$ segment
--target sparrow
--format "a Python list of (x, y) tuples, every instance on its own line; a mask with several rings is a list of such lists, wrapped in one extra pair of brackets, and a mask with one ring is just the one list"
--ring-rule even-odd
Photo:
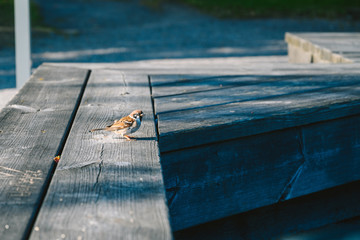
[(131, 137), (128, 135), (135, 132), (140, 128), (141, 124), (142, 118), (144, 114), (141, 110), (134, 110), (134, 111), (129, 114), (129, 115), (124, 117), (119, 120), (115, 120), (113, 124), (108, 126), (104, 128), (94, 129), (90, 130), (90, 132), (98, 131), (102, 130), (111, 131), (124, 137), (129, 141), (131, 141)]

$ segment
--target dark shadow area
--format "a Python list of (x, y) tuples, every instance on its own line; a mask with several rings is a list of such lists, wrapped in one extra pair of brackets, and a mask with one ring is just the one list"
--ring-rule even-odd
[[(226, 240), (235, 239), (291, 239), (283, 236), (293, 233), (300, 232), (324, 226), (334, 222), (338, 222), (360, 215), (360, 193), (358, 190), (360, 187), (360, 181), (347, 184), (309, 195), (290, 200), (237, 215), (200, 225), (180, 231), (174, 232), (174, 238), (178, 240), (183, 239), (189, 240), (194, 239), (222, 239)], [(359, 228), (338, 227), (337, 235), (338, 239), (345, 239), (346, 236), (352, 236), (352, 233), (359, 234), (360, 223), (355, 221), (355, 225)], [(314, 233), (318, 237), (308, 238), (292, 238), (295, 239), (335, 239), (330, 237), (328, 231)]]
[[(359, 166), (358, 162), (359, 146), (357, 142), (359, 125), (359, 115), (314, 122), (305, 125), (303, 121), (290, 128), (270, 129), (277, 122), (290, 121), (289, 116), (283, 120), (273, 121), (268, 125), (264, 123), (256, 125), (234, 124), (232, 131), (227, 131), (225, 127), (220, 128), (218, 137), (210, 144), (206, 141), (217, 133), (215, 129), (210, 127), (200, 133), (188, 132), (186, 137), (197, 140), (188, 148), (172, 145), (172, 150), (167, 151), (161, 147), (168, 147), (165, 136), (160, 135), (161, 160), (170, 213), (174, 229), (179, 229), (200, 223), (271, 204), (285, 201), (359, 179)], [(265, 126), (263, 133), (255, 132), (240, 139), (236, 127), (242, 131), (249, 131), (251, 127), (259, 129)], [(179, 139), (183, 137), (180, 133), (174, 133), (174, 138), (180, 146)], [(322, 217), (331, 219), (331, 210), (327, 216), (325, 210)], [(219, 135), (227, 135), (224, 139), (219, 139)], [(297, 231), (298, 226), (294, 225), (292, 230)], [(313, 226), (308, 229), (317, 227), (315, 222)], [(352, 217), (358, 216), (356, 211)], [(228, 141), (236, 136), (239, 138)], [(339, 212), (344, 210), (339, 206)], [(288, 210), (283, 210), (285, 215)], [(267, 220), (271, 222), (271, 216)], [(325, 205), (327, 200), (323, 199)]]

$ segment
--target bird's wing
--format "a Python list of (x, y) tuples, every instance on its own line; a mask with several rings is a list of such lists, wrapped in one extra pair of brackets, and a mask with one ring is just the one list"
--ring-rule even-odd
[(120, 119), (121, 120), (116, 121), (110, 126), (107, 127), (107, 130), (118, 130), (130, 127), (133, 125), (134, 121), (131, 117), (127, 116)]

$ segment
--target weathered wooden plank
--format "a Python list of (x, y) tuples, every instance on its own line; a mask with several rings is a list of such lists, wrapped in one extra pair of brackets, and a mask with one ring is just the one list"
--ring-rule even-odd
[[(287, 235), (318, 228), (324, 226), (351, 218), (359, 216), (360, 212), (360, 193), (358, 190), (360, 187), (360, 181), (352, 183), (290, 200), (251, 211), (186, 229), (174, 233), (175, 239), (179, 240), (204, 239), (215, 240), (219, 239), (238, 240), (244, 239), (248, 240), (287, 239), (308, 239), (307, 234), (296, 234), (290, 237), (283, 237)], [(359, 221), (355, 220), (353, 224), (348, 224), (344, 223), (340, 224), (332, 225), (320, 231), (317, 230), (316, 234), (312, 234), (310, 239), (343, 239), (343, 237), (335, 234), (341, 232), (346, 236), (354, 236), (357, 240), (359, 225)], [(337, 231), (332, 230), (337, 229)]]
[(359, 63), (347, 64), (335, 64), (330, 67), (326, 64), (293, 64), (288, 62), (288, 56), (252, 56), (250, 57), (238, 57), (216, 58), (181, 59), (175, 59), (149, 60), (129, 62), (113, 63), (47, 63), (48, 65), (65, 66), (75, 66), (80, 68), (103, 69), (110, 69), (125, 70), (128, 72), (142, 73), (152, 75), (171, 75), (175, 74), (184, 75), (192, 75), (197, 74), (202, 76), (209, 75), (217, 76), (222, 75), (298, 75), (327, 74), (360, 74), (360, 67)]
[(302, 153), (305, 159), (304, 163), (299, 170), (299, 174), (296, 180), (289, 189), (288, 194), (284, 199), (290, 199), (331, 187), (360, 179), (360, 115), (314, 124), (302, 127), (303, 148)]
[(185, 111), (167, 113), (158, 115), (158, 126), (160, 137), (159, 141), (161, 150), (163, 152), (215, 142), (226, 140), (243, 136), (247, 136), (316, 122), (334, 119), (360, 113), (360, 85), (347, 86), (328, 88), (313, 92), (288, 95), (264, 99), (233, 103), (216, 106)]
[(43, 197), (43, 193), (49, 181), (48, 177), (54, 167), (53, 158), (61, 148), (62, 142), (88, 72), (87, 70), (62, 67), (40, 66), (26, 84), (8, 105), (0, 114), (0, 215), (0, 239), (24, 239), (29, 233)]
[[(129, 75), (121, 71), (101, 70), (94, 70), (91, 76), (63, 153), (31, 235), (31, 239), (55, 239), (59, 238), (82, 239), (172, 239), (170, 229), (157, 143), (148, 80), (147, 75)], [(88, 133), (90, 129), (105, 126), (120, 117), (128, 114), (135, 109), (142, 109), (145, 114), (141, 128), (135, 135), (138, 140), (130, 142), (103, 132)]]
[(209, 75), (200, 74), (196, 75), (182, 74), (164, 74), (160, 75), (152, 75), (150, 76), (151, 80), (151, 83), (152, 87), (165, 85), (176, 84), (188, 81), (192, 81), (195, 79), (202, 80), (200, 79), (215, 78), (213, 77), (215, 76), (207, 74)]
[[(261, 83), (268, 82), (280, 81), (286, 79), (291, 78), (291, 76), (279, 76), (273, 77), (257, 75), (258, 76), (250, 75), (229, 75), (225, 76), (213, 76), (205, 77), (201, 78), (192, 76), (191, 78), (179, 78), (175, 82), (173, 78), (169, 78), (169, 82), (159, 83), (158, 76), (151, 77), (151, 82), (155, 81), (155, 87), (153, 87), (152, 96), (153, 98), (161, 97), (193, 93), (214, 90), (221, 88), (227, 88), (239, 86), (259, 84)], [(301, 76), (292, 76), (292, 78), (301, 78)]]
[(303, 159), (299, 149), (300, 145), (296, 129), (289, 131), (285, 131), (244, 138), (238, 140), (208, 145), (201, 148), (194, 148), (162, 154), (161, 158), (171, 220), (172, 228), (175, 231), (190, 227), (199, 224), (243, 212), (279, 201), (286, 185), (290, 180), (298, 168), (302, 165)]
[(301, 62), (308, 63), (312, 62), (345, 63), (352, 63), (356, 60), (342, 54), (344, 52), (359, 52), (360, 42), (360, 33), (286, 33), (285, 40), (288, 44), (290, 62)]
[(360, 115), (344, 118), (268, 133), (238, 139), (199, 147), (179, 150), (162, 154), (162, 165), (173, 231), (182, 229), (242, 212), (309, 194), (353, 181), (360, 180)]
[[(156, 114), (207, 107), (243, 101), (247, 101), (266, 98), (288, 94), (292, 94), (305, 92), (316, 91), (325, 88), (337, 86), (344, 86), (359, 83), (359, 75), (323, 75), (321, 76), (311, 75), (309, 76), (292, 76), (284, 77), (268, 76), (268, 81), (254, 81), (242, 86), (224, 87), (219, 87), (210, 91), (206, 91), (191, 93), (169, 96), (154, 97), (154, 105)], [(158, 85), (153, 86), (153, 91), (156, 91)], [(259, 76), (260, 80), (264, 78), (263, 76)], [(238, 76), (233, 77), (238, 79)]]

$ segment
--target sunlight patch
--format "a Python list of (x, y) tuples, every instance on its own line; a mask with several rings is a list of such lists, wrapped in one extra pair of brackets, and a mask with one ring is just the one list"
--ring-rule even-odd
[(122, 47), (123, 48), (116, 48), (96, 49), (80, 50), (76, 51), (72, 51), (52, 52), (47, 52), (35, 54), (32, 55), (33, 58), (38, 58), (52, 60), (62, 60), (76, 58), (93, 55), (105, 55), (117, 53), (122, 53), (130, 51), (126, 48)]

